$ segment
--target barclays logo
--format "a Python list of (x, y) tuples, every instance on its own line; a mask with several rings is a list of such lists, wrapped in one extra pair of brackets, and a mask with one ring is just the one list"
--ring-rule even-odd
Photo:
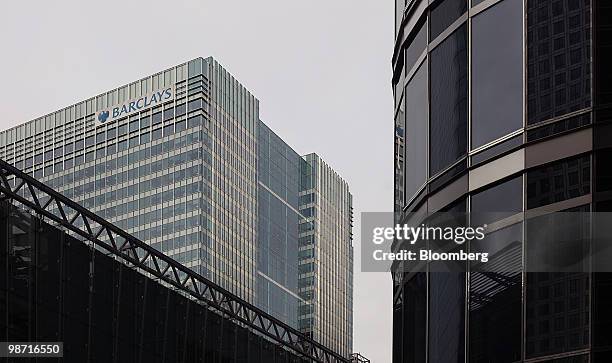
[(138, 112), (144, 109), (161, 104), (174, 98), (174, 87), (170, 87), (155, 91), (138, 98), (132, 99), (123, 103), (102, 111), (97, 112), (95, 117), (99, 125), (103, 124), (108, 121), (110, 122), (115, 120)]
[(106, 121), (110, 114), (109, 111), (103, 111), (98, 114), (98, 121), (102, 123), (104, 123)]

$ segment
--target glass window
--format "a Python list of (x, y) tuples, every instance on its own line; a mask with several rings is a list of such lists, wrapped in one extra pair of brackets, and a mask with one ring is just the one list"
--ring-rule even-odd
[(107, 148), (107, 154), (110, 155), (116, 153), (116, 144), (112, 143), (114, 144), (110, 144)]
[(183, 103), (176, 106), (176, 116), (180, 116), (185, 114), (186, 112), (186, 104)]
[(445, 271), (443, 272), (429, 272), (429, 292), (430, 296), (429, 305), (429, 350), (428, 361), (432, 363), (464, 363), (464, 337), (465, 327), (464, 323), (465, 279), (465, 273)]
[(84, 159), (83, 155), (77, 155), (76, 157), (75, 155), (74, 162), (75, 166), (82, 165), (84, 161)]
[(485, 251), (489, 253), (489, 261), (477, 267), (473, 267), (470, 275), (469, 334), (469, 362), (513, 362), (520, 361), (521, 355), (522, 317), (521, 305), (522, 295), (521, 260), (522, 224), (519, 223), (488, 234), (483, 241), (471, 241), (471, 247), (473, 252)]
[[(589, 269), (590, 231), (589, 204), (566, 212), (544, 215), (527, 221), (526, 260), (528, 273), (525, 274), (526, 286), (526, 358), (530, 358), (588, 348), (590, 340), (590, 309), (591, 303)], [(553, 218), (555, 227), (543, 229), (542, 224), (550, 225)]]
[(118, 151), (123, 151), (127, 149), (128, 143), (127, 145), (127, 140), (123, 140), (118, 143)]
[(108, 129), (108, 135), (107, 135), (109, 140), (115, 138), (116, 136), (116, 130), (117, 132), (116, 128), (110, 128), (112, 129)]
[(139, 137), (137, 136), (133, 137), (132, 136), (129, 140), (129, 148), (137, 146), (139, 143)]
[(102, 148), (98, 148), (96, 151), (96, 157), (98, 158), (105, 157), (106, 155), (106, 150), (103, 146)]
[(518, 129), (522, 127), (523, 81), (522, 73), (523, 59), (522, 50), (523, 46), (522, 35), (523, 29), (522, 0), (507, 0), (499, 3), (473, 18), (472, 25), (472, 148), (476, 148)]
[(585, 195), (590, 193), (590, 155), (575, 157), (566, 159), (545, 165), (532, 170), (527, 173), (527, 207), (530, 209), (565, 200)]
[(414, 37), (411, 41), (405, 52), (406, 60), (406, 75), (411, 70), (418, 58), (423, 52), (427, 45), (427, 24), (428, 23), (424, 22), (420, 25), (420, 29), (415, 33)]
[(83, 140), (79, 140), (75, 142), (75, 151), (79, 151), (83, 149), (84, 147), (84, 142)]
[(612, 149), (605, 149), (596, 151), (595, 156), (596, 174), (595, 172), (597, 192), (601, 192), (608, 191), (612, 190), (612, 169), (608, 166), (612, 165)]
[(127, 134), (128, 130), (128, 125), (125, 124), (118, 127), (118, 136), (122, 136)]
[(141, 118), (140, 123), (142, 128), (148, 127), (150, 124), (150, 117), (148, 116), (146, 116)]
[(130, 132), (137, 131), (139, 128), (139, 122), (140, 121), (136, 120), (129, 123), (129, 130)]
[(105, 141), (105, 132), (103, 131), (98, 133), (97, 132), (96, 139), (96, 143), (100, 143)]
[(162, 130), (160, 127), (159, 129), (153, 130), (152, 135), (152, 140), (156, 140), (161, 138), (162, 136)]
[(152, 124), (155, 125), (161, 122), (162, 120), (162, 114), (161, 112), (157, 112), (152, 115)]
[(186, 129), (186, 121), (184, 120), (176, 123), (176, 131), (177, 133), (182, 131)]
[(169, 135), (174, 134), (174, 126), (172, 123), (171, 125), (165, 126), (164, 129), (164, 136), (165, 136)]
[(431, 29), (430, 39), (433, 40), (439, 35), (462, 15), (467, 11), (467, 0), (440, 0), (431, 11), (430, 19)]
[(403, 10), (404, 10), (406, 4), (406, 0), (396, 0), (396, 4), (395, 15), (396, 13), (395, 25), (396, 35), (399, 30), (403, 16), (404, 12)]
[(193, 111), (197, 109), (202, 109), (203, 107), (203, 100), (201, 99), (195, 99), (197, 100), (193, 100), (188, 103), (188, 110), (189, 112)]
[(148, 133), (143, 133), (141, 136), (141, 142), (142, 144), (147, 143), (150, 141), (150, 133), (146, 132)]
[(590, 75), (591, 61), (591, 2), (574, 0), (570, 1), (559, 1), (546, 0), (538, 2), (527, 1), (527, 118), (529, 124), (540, 122), (591, 106), (591, 79)]
[(188, 128), (191, 128), (200, 125), (202, 121), (202, 116), (200, 115), (196, 115), (198, 116), (190, 117), (188, 120)]
[(430, 60), (431, 72), (430, 79), (431, 85), (430, 89), (432, 102), (430, 106), (430, 174), (433, 175), (447, 167), (467, 153), (467, 52), (466, 48), (467, 36), (466, 25), (463, 25), (432, 51)]
[(405, 193), (407, 200), (425, 183), (427, 176), (427, 168), (426, 164), (427, 150), (427, 107), (428, 101), (427, 70), (426, 63), (423, 63), (410, 81), (406, 87), (406, 95), (405, 99), (406, 105), (405, 148)]
[(169, 108), (164, 110), (164, 121), (166, 121), (174, 118), (174, 110), (173, 108)]
[(476, 225), (481, 225), (505, 218), (515, 214), (523, 210), (523, 178), (519, 176), (491, 187), (489, 187), (485, 190), (472, 195), (471, 200), (471, 204), (472, 222)]
[(86, 163), (89, 162), (93, 161), (95, 157), (94, 154), (93, 150), (92, 152), (87, 152), (85, 155), (85, 161)]
[(93, 146), (95, 142), (95, 140), (94, 136), (90, 136), (85, 139), (85, 146), (88, 147)]
[(400, 309), (403, 322), (398, 321), (400, 327), (403, 325), (403, 341), (398, 349), (403, 348), (403, 356), (405, 361), (410, 362), (424, 362), (426, 354), (426, 345), (427, 289), (427, 277), (425, 272), (418, 272), (407, 281), (403, 281), (403, 289), (402, 293), (403, 297), (402, 303)]

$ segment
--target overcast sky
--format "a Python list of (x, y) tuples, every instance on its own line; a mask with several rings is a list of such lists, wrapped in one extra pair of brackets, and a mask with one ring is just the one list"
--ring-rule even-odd
[(391, 73), (390, 61), (393, 45), (393, 1), (337, 0), (263, 0), (251, 1), (219, 0), (115, 1), (58, 1), (12, 1), (3, 3), (0, 18), (0, 67), (2, 71), (0, 93), (0, 129), (5, 129), (196, 57), (213, 56), (260, 100), (261, 118), (300, 154), (316, 152), (348, 181), (354, 198), (355, 238), (354, 350), (361, 352), (375, 363), (391, 361), (391, 282), (389, 273), (361, 273), (359, 253), (359, 214), (363, 211), (392, 211), (393, 161)]

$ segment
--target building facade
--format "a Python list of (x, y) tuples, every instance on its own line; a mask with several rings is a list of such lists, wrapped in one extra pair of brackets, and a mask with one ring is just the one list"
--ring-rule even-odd
[[(105, 251), (96, 250), (89, 244), (3, 200), (0, 204), (0, 256), (2, 275), (0, 282), (0, 339), (9, 342), (63, 342), (62, 362), (162, 361), (199, 362), (270, 362), (305, 363), (311, 360), (276, 343), (220, 313), (149, 276)], [(50, 358), (31, 358), (31, 361), (46, 360)]]
[[(32, 175), (72, 199), (233, 293), (297, 327), (300, 313), (307, 305), (316, 311), (318, 306), (336, 298), (329, 290), (316, 290), (312, 301), (300, 296), (298, 264), (303, 258), (298, 242), (300, 223), (308, 217), (300, 214), (301, 169), (305, 161), (259, 120), (259, 101), (213, 58), (197, 58), (0, 133), (0, 157)], [(335, 338), (341, 330), (347, 336), (335, 340), (318, 334), (322, 343), (347, 357), (350, 352), (352, 310), (342, 312), (336, 320), (322, 320), (332, 315), (319, 315), (304, 332), (332, 324)], [(323, 236), (313, 243), (338, 243), (332, 249), (345, 249), (352, 252), (352, 235), (344, 234), (344, 240)], [(345, 264), (330, 266), (336, 275), (351, 280), (353, 255)], [(334, 215), (340, 219), (328, 223), (345, 223), (349, 232), (351, 215)], [(352, 286), (347, 286), (342, 306), (351, 306)], [(339, 178), (333, 181), (345, 188), (346, 183)], [(330, 199), (339, 197), (330, 193)], [(350, 207), (342, 212), (351, 213)]]
[[(610, 277), (610, 273), (585, 272), (530, 273), (530, 264), (539, 247), (525, 243), (526, 236), (540, 227), (525, 220), (528, 213), (546, 214), (561, 211), (608, 212), (610, 208), (610, 180), (612, 80), (605, 68), (612, 56), (612, 7), (608, 2), (597, 0), (396, 0), (395, 39), (392, 82), (395, 106), (394, 164), (396, 221), (404, 222), (410, 212), (504, 213), (504, 220), (490, 235), (512, 242), (511, 247), (492, 256), (492, 270), (442, 273), (425, 270), (404, 271), (400, 263), (393, 266), (394, 295), (393, 362), (607, 362), (611, 360)], [(589, 230), (588, 219), (583, 229)]]
[[(353, 275), (352, 271), (353, 259), (353, 248), (343, 241), (352, 241), (352, 196), (347, 183), (327, 164), (316, 154), (311, 153), (303, 157), (301, 172), (302, 188), (300, 192), (300, 211), (303, 216), (299, 228), (299, 274), (298, 287), (301, 295), (306, 303), (300, 306), (299, 321), (300, 329), (316, 340), (331, 346), (352, 347), (353, 315)], [(338, 270), (350, 272), (338, 274)]]

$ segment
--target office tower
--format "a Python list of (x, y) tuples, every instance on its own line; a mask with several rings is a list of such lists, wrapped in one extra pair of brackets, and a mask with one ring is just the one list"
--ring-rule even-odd
[[(332, 347), (344, 347), (339, 351), (347, 356), (351, 353), (353, 324), (352, 310), (353, 277), (352, 273), (353, 253), (351, 246), (344, 241), (352, 241), (352, 196), (347, 183), (327, 164), (317, 154), (304, 155), (301, 168), (302, 188), (300, 195), (300, 211), (304, 217), (299, 227), (300, 239), (299, 291), (306, 303), (300, 305), (299, 324), (301, 329), (318, 341)], [(349, 271), (339, 275), (336, 271)]]
[[(315, 312), (305, 331), (322, 331), (312, 336), (334, 345), (329, 347), (347, 356), (350, 352), (352, 311), (343, 310), (334, 315), (326, 312), (332, 302), (349, 308), (353, 285), (337, 286), (344, 294), (326, 288), (327, 281), (314, 281), (312, 297), (301, 297), (299, 271), (297, 261), (308, 261), (298, 244), (299, 224), (310, 217), (300, 214), (301, 166), (309, 156), (301, 158), (278, 138), (264, 142), (266, 132), (271, 133), (259, 118), (259, 101), (218, 63), (212, 58), (197, 58), (0, 133), (0, 157), (55, 188), (62, 193), (233, 293), (297, 327), (300, 314), (308, 306)], [(324, 174), (316, 178), (316, 185), (339, 184), (319, 191), (322, 199), (342, 203), (341, 213), (325, 213), (331, 207), (315, 204), (313, 213), (320, 212), (322, 224), (343, 225), (343, 237), (325, 235), (336, 231), (329, 229), (321, 230), (312, 243), (323, 251), (344, 251), (346, 256), (336, 256), (346, 262), (325, 265), (317, 254), (313, 260), (317, 271), (329, 269), (343, 281), (351, 281), (352, 263), (351, 208), (346, 183), (339, 178), (333, 179)], [(282, 158), (278, 159), (277, 144), (283, 144)], [(331, 330), (335, 339), (327, 338), (326, 328)], [(340, 296), (348, 301), (335, 302)]]
[[(595, 267), (587, 266), (587, 272), (528, 273), (534, 253), (553, 253), (524, 241), (539, 227), (526, 219), (527, 214), (546, 214), (562, 211), (597, 212), (610, 210), (610, 131), (612, 82), (606, 68), (611, 58), (612, 6), (607, 2), (599, 0), (471, 0), (412, 1), (396, 0), (393, 84), (395, 111), (395, 220), (405, 221), (409, 212), (504, 212), (507, 218), (492, 235), (514, 242), (509, 249), (492, 256), (491, 272), (447, 273), (402, 270), (400, 264), (393, 265), (394, 297), (393, 362), (608, 362), (611, 358), (609, 274), (594, 271)], [(550, 230), (551, 242), (561, 236)], [(589, 231), (588, 219), (581, 226)]]
[(264, 124), (259, 123), (259, 162), (258, 166), (259, 188), (259, 252), (257, 276), (259, 304), (276, 316), (282, 316), (312, 338), (328, 346), (337, 348), (344, 356), (348, 356), (352, 343), (352, 270), (353, 254), (351, 244), (345, 241), (352, 241), (352, 199), (347, 183), (316, 154), (309, 154), (301, 157), (277, 135)]

